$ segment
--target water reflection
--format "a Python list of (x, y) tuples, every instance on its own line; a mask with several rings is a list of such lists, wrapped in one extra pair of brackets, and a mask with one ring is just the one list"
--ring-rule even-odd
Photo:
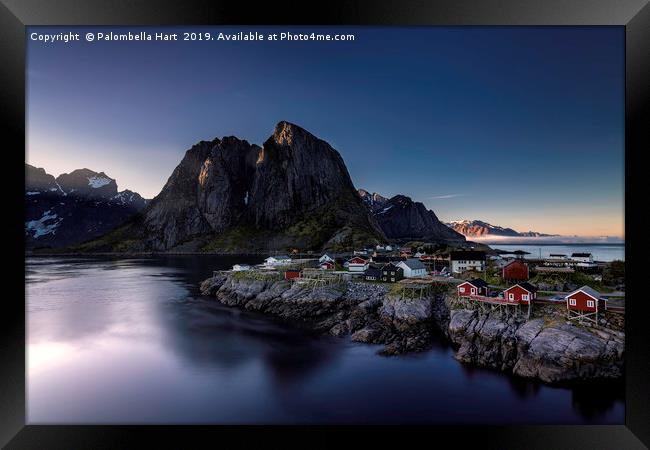
[(248, 311), (229, 308), (198, 295), (197, 284), (214, 270), (231, 266), (234, 262), (260, 262), (250, 258), (180, 257), (125, 259), (80, 258), (36, 258), (28, 260), (26, 286), (28, 321), (28, 415), (30, 423), (310, 423), (314, 422), (505, 423), (621, 423), (623, 419), (623, 388), (600, 387), (596, 397), (591, 389), (556, 388), (457, 363), (447, 345), (439, 344), (424, 354), (385, 359), (374, 354), (378, 348), (315, 334)]

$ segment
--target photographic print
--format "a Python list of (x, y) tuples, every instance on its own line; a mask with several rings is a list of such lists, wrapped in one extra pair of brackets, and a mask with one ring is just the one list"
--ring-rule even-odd
[(625, 419), (625, 240), (624, 229), (625, 33), (623, 27), (454, 27), (308, 26), (26, 27), (25, 277), (27, 424), (623, 424)]

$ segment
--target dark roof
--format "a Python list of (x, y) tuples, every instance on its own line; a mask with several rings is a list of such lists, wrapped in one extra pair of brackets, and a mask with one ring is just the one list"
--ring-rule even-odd
[(538, 289), (537, 287), (527, 282), (521, 282), (523, 283), (518, 283), (519, 286), (525, 289), (529, 292), (533, 293), (537, 291)]
[(475, 260), (486, 261), (486, 253), (482, 251), (451, 251), (450, 254), (450, 260)]
[(378, 277), (381, 276), (381, 271), (378, 267), (372, 266), (365, 271), (365, 275), (368, 276), (374, 276)]
[(376, 256), (372, 257), (373, 262), (385, 262), (398, 261), (402, 261), (406, 259), (405, 257), (388, 255), (384, 255), (386, 256)]
[(391, 262), (388, 263), (384, 265), (383, 265), (381, 269), (384, 270), (391, 270), (392, 267), (392, 270), (404, 270), (396, 264)]
[(571, 257), (587, 257), (591, 256), (591, 253), (572, 253)]
[(480, 278), (475, 278), (471, 280), (466, 281), (469, 283), (474, 286), (478, 288), (484, 287), (488, 287), (488, 283), (482, 279)]
[(552, 256), (566, 256), (566, 254), (559, 254), (552, 253), (548, 256), (554, 257)]

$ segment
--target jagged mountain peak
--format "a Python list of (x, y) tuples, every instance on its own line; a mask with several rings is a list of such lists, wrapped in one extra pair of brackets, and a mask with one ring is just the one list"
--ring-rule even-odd
[(416, 202), (406, 195), (399, 194), (388, 199), (377, 193), (370, 194), (367, 190), (359, 189), (358, 193), (372, 214), (387, 238), (401, 240), (455, 241), (465, 241), (464, 237), (440, 222), (434, 212), (429, 210), (420, 202)]
[[(232, 136), (207, 142), (203, 141), (192, 147), (175, 169), (162, 190), (146, 207), (138, 224), (133, 226), (132, 234), (139, 236), (138, 249), (167, 250), (175, 248), (214, 249), (228, 250), (227, 246), (243, 249), (284, 249), (295, 247), (309, 249), (332, 249), (351, 248), (365, 241), (384, 242), (385, 237), (357, 196), (345, 164), (339, 153), (328, 144), (295, 124), (282, 120), (261, 147)], [(239, 237), (244, 231), (249, 237), (243, 240)], [(235, 238), (237, 244), (229, 244)]]
[(146, 201), (138, 194), (128, 189), (118, 193), (116, 181), (103, 172), (97, 172), (86, 168), (74, 170), (68, 174), (63, 174), (56, 178), (40, 168), (25, 164), (25, 238), (28, 247), (59, 247), (78, 243), (98, 236), (122, 224), (145, 206)]

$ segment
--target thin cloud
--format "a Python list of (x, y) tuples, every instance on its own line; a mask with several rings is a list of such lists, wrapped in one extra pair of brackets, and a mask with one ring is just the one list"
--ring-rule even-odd
[(444, 194), (440, 195), (436, 195), (428, 198), (433, 199), (447, 199), (459, 197), (466, 195), (464, 194)]

